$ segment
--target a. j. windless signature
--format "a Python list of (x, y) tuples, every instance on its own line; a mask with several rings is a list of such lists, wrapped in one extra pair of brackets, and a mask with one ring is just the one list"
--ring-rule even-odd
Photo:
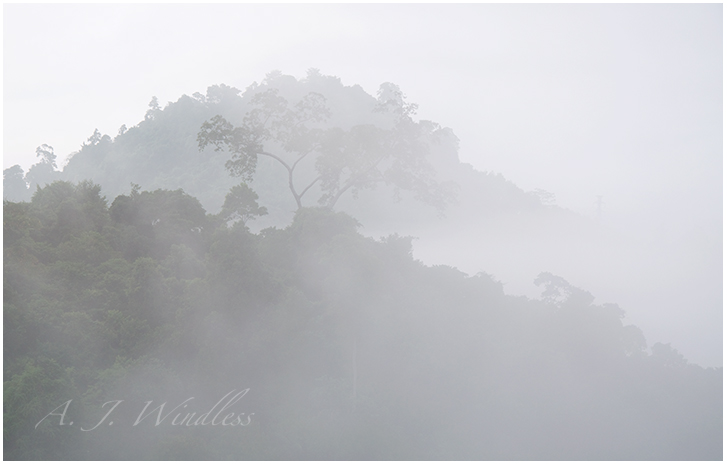
[[(204, 413), (199, 414), (195, 411), (191, 411), (187, 409), (194, 397), (190, 397), (172, 408), (166, 410), (167, 402), (162, 403), (155, 408), (151, 408), (153, 401), (147, 401), (131, 426), (136, 426), (142, 424), (146, 418), (156, 413), (156, 420), (151, 419), (148, 423), (154, 420), (154, 426), (159, 426), (163, 424), (169, 424), (175, 426), (248, 426), (254, 413), (241, 413), (237, 414), (230, 409), (249, 392), (249, 388), (242, 390), (232, 390), (224, 396), (210, 409)], [(100, 420), (91, 428), (80, 427), (81, 431), (91, 431), (105, 424), (110, 426), (114, 424), (113, 414), (124, 400), (112, 400), (104, 403), (101, 407), (105, 412)], [(49, 417), (60, 416), (59, 426), (72, 426), (74, 422), (67, 416), (72, 399), (63, 403), (50, 412), (35, 425), (35, 429)]]

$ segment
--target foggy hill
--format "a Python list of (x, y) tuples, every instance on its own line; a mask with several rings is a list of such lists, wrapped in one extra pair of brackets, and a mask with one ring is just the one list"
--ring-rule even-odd
[[(504, 283), (507, 293), (536, 297), (537, 291), (531, 281), (542, 271), (551, 271), (595, 292), (604, 302), (617, 301), (627, 308), (631, 321), (649, 330), (649, 343), (677, 341), (691, 360), (710, 360), (709, 365), (722, 365), (713, 355), (715, 346), (721, 346), (721, 333), (700, 331), (705, 322), (683, 311), (692, 305), (705, 309), (705, 315), (718, 311), (720, 298), (710, 291), (716, 278), (700, 267), (698, 243), (667, 249), (631, 235), (629, 230), (617, 232), (604, 227), (596, 221), (559, 207), (551, 194), (543, 191), (526, 192), (498, 173), (480, 171), (460, 161), (458, 140), (453, 130), (439, 127), (435, 122), (416, 121), (417, 127), (430, 133), (427, 156), (437, 181), (451, 188), (455, 198), (441, 210), (418, 200), (413, 192), (384, 183), (344, 193), (334, 208), (358, 218), (365, 236), (380, 237), (395, 233), (414, 237), (414, 256), (426, 263), (454, 266), (471, 275), (485, 271)], [(356, 85), (346, 86), (337, 78), (312, 70), (302, 80), (274, 71), (242, 91), (222, 84), (209, 87), (204, 95), (197, 93), (163, 105), (153, 98), (144, 120), (130, 128), (122, 127), (114, 137), (95, 132), (60, 170), (55, 164), (55, 155), (39, 149), (40, 161), (25, 174), (18, 165), (4, 171), (4, 198), (13, 201), (28, 200), (36, 188), (56, 180), (80, 181), (89, 180), (99, 184), (108, 199), (130, 192), (132, 183), (146, 190), (181, 189), (199, 200), (207, 212), (219, 212), (228, 191), (242, 179), (231, 176), (225, 165), (231, 157), (229, 150), (215, 151), (211, 145), (200, 151), (197, 138), (202, 125), (219, 114), (238, 127), (253, 108), (254, 96), (273, 88), (293, 106), (311, 92), (323, 95), (331, 116), (311, 127), (348, 129), (363, 125), (387, 129), (395, 123), (391, 113), (376, 111), (380, 100)], [(259, 157), (255, 174), (248, 183), (268, 213), (248, 223), (252, 231), (289, 224), (297, 207), (290, 193), (286, 173), (279, 163), (267, 157)], [(300, 191), (316, 174), (317, 153), (312, 154), (297, 166), (295, 182)], [(319, 182), (303, 198), (303, 206), (316, 206), (323, 193)]]
[[(198, 199), (207, 211), (218, 212), (229, 189), (241, 180), (230, 175), (224, 166), (231, 156), (226, 150), (216, 151), (210, 146), (200, 152), (197, 137), (202, 123), (220, 114), (234, 124), (240, 124), (251, 109), (251, 98), (268, 89), (275, 89), (293, 105), (311, 92), (323, 95), (331, 116), (318, 126), (347, 130), (356, 125), (393, 126), (393, 115), (376, 111), (377, 98), (368, 94), (359, 86), (346, 86), (337, 78), (311, 70), (306, 78), (298, 80), (277, 72), (270, 73), (260, 84), (254, 82), (244, 92), (223, 84), (209, 87), (205, 95), (184, 96), (162, 108), (154, 98), (150, 104), (145, 120), (130, 128), (122, 127), (114, 137), (96, 132), (71, 156), (62, 170), (55, 169), (44, 159), (23, 173), (19, 166), (4, 171), (4, 198), (13, 201), (28, 200), (37, 187), (56, 180), (79, 181), (90, 180), (100, 185), (108, 199), (129, 192), (133, 183), (143, 189), (181, 189)], [(525, 192), (500, 174), (479, 171), (459, 160), (458, 139), (452, 130), (427, 121), (419, 121), (419, 125), (433, 128), (434, 138), (427, 155), (437, 180), (452, 189), (454, 199), (441, 211), (416, 199), (414, 193), (384, 184), (345, 193), (335, 208), (353, 215), (360, 221), (366, 234), (377, 236), (398, 233), (418, 237), (426, 246), (415, 245), (417, 255), (438, 249), (445, 255), (452, 254), (450, 237), (468, 231), (480, 239), (472, 244), (474, 248), (489, 247), (481, 266), (500, 277), (508, 275), (502, 271), (514, 260), (499, 255), (509, 248), (517, 250), (537, 242), (540, 250), (559, 251), (542, 259), (537, 253), (518, 257), (520, 261), (530, 261), (535, 272), (529, 270), (525, 278), (529, 283), (538, 272), (555, 267), (564, 256), (560, 249), (578, 242), (593, 242), (603, 231), (590, 220), (553, 205), (547, 193)], [(274, 160), (260, 156), (255, 175), (248, 184), (259, 196), (259, 202), (269, 214), (258, 219), (249, 226), (258, 231), (270, 226), (284, 226), (291, 221), (296, 205), (288, 191), (286, 173)], [(314, 154), (297, 166), (296, 183), (301, 186), (314, 177), (316, 159)], [(322, 193), (315, 184), (302, 203), (306, 206), (316, 206)], [(468, 264), (438, 260), (442, 263), (471, 268)]]
[[(229, 188), (239, 182), (224, 169), (230, 154), (206, 148), (202, 153), (198, 148), (197, 137), (201, 124), (219, 113), (233, 123), (239, 123), (250, 109), (250, 100), (253, 95), (269, 88), (276, 89), (293, 104), (312, 91), (324, 96), (331, 115), (324, 125), (346, 129), (356, 125), (370, 124), (383, 127), (392, 125), (392, 117), (375, 111), (377, 100), (358, 86), (344, 86), (338, 78), (322, 75), (313, 69), (306, 78), (300, 80), (274, 72), (269, 74), (261, 84), (255, 83), (243, 92), (223, 84), (210, 87), (204, 95), (183, 96), (161, 108), (156, 100), (151, 103), (145, 120), (128, 129), (124, 127), (114, 137), (96, 133), (89, 138), (76, 153), (71, 154), (62, 170), (50, 170), (42, 160), (25, 173), (16, 166), (5, 171), (4, 197), (12, 201), (29, 200), (37, 185), (41, 186), (54, 180), (80, 181), (88, 179), (101, 185), (105, 195), (113, 197), (129, 191), (131, 182), (145, 189), (182, 189), (199, 200), (208, 211), (218, 211)], [(428, 158), (436, 170), (439, 179), (458, 185), (457, 201), (444, 214), (464, 221), (464, 211), (474, 208), (478, 215), (508, 212), (527, 212), (541, 210), (543, 206), (535, 193), (527, 193), (498, 174), (480, 172), (458, 160), (458, 140), (451, 129), (440, 128)], [(430, 223), (437, 218), (437, 211), (414, 200), (405, 193), (397, 201), (392, 200), (392, 189), (386, 185), (376, 189), (362, 190), (356, 199), (350, 194), (343, 197), (337, 209), (353, 214), (369, 229), (380, 229), (407, 224)], [(283, 226), (291, 220), (295, 206), (286, 191), (287, 180), (271, 160), (261, 159), (254, 179), (250, 185), (260, 195), (260, 203), (268, 208), (270, 214), (255, 227), (263, 228), (270, 225)], [(308, 195), (307, 206), (316, 206), (318, 195)], [(301, 165), (301, 169), (310, 171), (315, 163), (312, 159)], [(19, 181), (22, 177), (27, 185), (25, 190)]]
[(84, 460), (191, 459), (323, 460), (327, 459), (612, 460), (720, 460), (722, 456), (722, 370), (692, 365), (670, 344), (654, 344), (649, 352), (641, 329), (623, 322), (625, 313), (617, 304), (595, 305), (593, 294), (552, 273), (541, 273), (535, 282), (543, 291), (539, 300), (506, 295), (501, 283), (484, 273), (469, 276), (449, 266), (427, 266), (413, 258), (411, 238), (392, 235), (376, 240), (361, 234), (355, 217), (316, 206), (299, 209), (289, 224), (252, 233), (242, 220), (228, 221), (224, 214), (208, 214), (198, 200), (180, 190), (132, 190), (109, 201), (93, 183), (55, 182), (35, 192), (30, 202), (4, 202), (4, 459)]

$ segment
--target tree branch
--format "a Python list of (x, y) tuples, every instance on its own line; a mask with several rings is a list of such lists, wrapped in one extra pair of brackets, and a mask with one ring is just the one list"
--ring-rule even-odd
[(300, 197), (302, 197), (308, 189), (309, 189), (322, 178), (320, 175), (314, 179), (300, 194)]
[(289, 188), (295, 199), (298, 208), (302, 208), (301, 198), (302, 194), (299, 195), (296, 191), (293, 182), (293, 169), (283, 160), (279, 157), (273, 154), (264, 151), (260, 151), (259, 154), (263, 155), (268, 156), (276, 160), (284, 166), (288, 172), (289, 184)]
[(290, 172), (292, 172), (292, 168), (283, 160), (279, 157), (275, 155), (268, 152), (263, 151), (259, 151), (261, 152), (257, 152), (261, 155), (264, 155), (272, 158), (276, 160), (280, 163)]
[(332, 208), (338, 200), (342, 194), (355, 185), (357, 181), (374, 169), (386, 158), (386, 154), (384, 154), (374, 163), (366, 170), (355, 175), (353, 173), (349, 180), (344, 187), (340, 189), (335, 195), (331, 202), (329, 202), (329, 207)]
[(317, 147), (314, 146), (309, 150), (305, 152), (293, 163), (292, 168), (293, 169), (295, 169), (295, 167), (300, 161), (317, 148)]

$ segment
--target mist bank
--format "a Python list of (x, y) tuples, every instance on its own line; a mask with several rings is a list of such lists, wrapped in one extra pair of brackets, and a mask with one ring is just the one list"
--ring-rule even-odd
[[(501, 283), (484, 273), (471, 276), (449, 266), (427, 266), (412, 257), (412, 239), (393, 235), (378, 240), (362, 235), (356, 218), (321, 207), (300, 209), (288, 226), (252, 233), (242, 220), (228, 220), (225, 211), (208, 214), (198, 201), (180, 190), (131, 191), (108, 202), (93, 183), (56, 182), (37, 191), (29, 203), (4, 202), (4, 459), (279, 459), (323, 459), (720, 460), (722, 456), (722, 370), (691, 365), (671, 344), (647, 345), (641, 329), (623, 322), (626, 313), (615, 304), (594, 305), (594, 296), (552, 273), (541, 273), (535, 281), (543, 292), (539, 300), (507, 295)], [(161, 407), (148, 418), (142, 413)]]
[[(662, 199), (663, 209), (631, 207), (630, 214), (617, 222), (600, 222), (558, 207), (552, 193), (537, 189), (527, 192), (501, 174), (477, 170), (460, 161), (459, 141), (453, 130), (411, 116), (414, 124), (433, 133), (426, 156), (437, 182), (451, 186), (457, 199), (441, 210), (420, 202), (416, 194), (389, 183), (349, 190), (340, 197), (335, 209), (354, 215), (363, 226), (361, 231), (375, 238), (395, 233), (413, 236), (414, 256), (428, 264), (452, 265), (471, 275), (484, 271), (496, 277), (510, 294), (536, 297), (540, 291), (531, 282), (541, 272), (550, 271), (596, 293), (601, 302), (619, 302), (628, 312), (629, 321), (645, 329), (650, 344), (669, 341), (677, 344), (688, 359), (703, 366), (722, 366), (722, 293), (721, 224), (707, 230), (687, 226), (695, 218), (685, 217), (681, 228), (668, 227), (679, 220), (665, 217), (674, 199)], [(132, 127), (122, 127), (114, 137), (96, 132), (69, 159), (61, 171), (51, 151), (39, 147), (41, 160), (25, 174), (18, 166), (4, 171), (4, 197), (10, 200), (28, 200), (36, 188), (56, 180), (81, 181), (89, 178), (102, 186), (102, 193), (110, 199), (127, 192), (132, 183), (144, 189), (181, 189), (198, 199), (207, 211), (219, 211), (230, 188), (240, 182), (225, 169), (232, 155), (228, 149), (217, 151), (211, 145), (200, 151), (197, 139), (202, 125), (220, 114), (233, 126), (239, 126), (255, 107), (254, 96), (274, 90), (293, 106), (311, 92), (322, 96), (330, 113), (327, 121), (311, 125), (312, 129), (339, 128), (345, 131), (364, 124), (384, 130), (395, 125), (395, 114), (375, 111), (381, 98), (367, 94), (361, 87), (344, 85), (340, 79), (312, 70), (301, 80), (275, 71), (243, 91), (223, 84), (209, 87), (205, 94), (195, 93), (163, 106), (152, 98), (145, 119)], [(259, 196), (259, 203), (269, 213), (248, 224), (253, 232), (289, 225), (298, 206), (289, 191), (287, 172), (274, 160), (260, 156), (250, 186)], [(298, 164), (294, 183), (300, 192), (317, 174), (318, 153), (313, 153)], [(303, 206), (316, 206), (325, 193), (317, 183), (302, 198)], [(463, 158), (487, 158), (487, 154), (473, 154), (470, 150)], [(267, 143), (266, 150), (281, 149), (280, 144)], [(693, 211), (706, 215), (709, 210), (694, 207)], [(413, 109), (402, 96), (402, 105)], [(622, 174), (608, 173), (615, 180)]]

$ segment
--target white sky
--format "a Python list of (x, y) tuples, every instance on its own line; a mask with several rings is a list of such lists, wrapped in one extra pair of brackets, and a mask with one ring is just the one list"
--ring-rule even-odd
[(61, 158), (78, 149), (95, 128), (114, 136), (121, 125), (133, 126), (142, 120), (151, 96), (157, 95), (161, 102), (175, 101), (184, 93), (204, 92), (209, 85), (224, 83), (243, 89), (275, 68), (301, 78), (310, 66), (374, 93), (382, 81), (395, 82), (420, 106), (419, 116), (453, 128), (461, 140), (461, 159), (480, 169), (500, 172), (527, 190), (539, 187), (554, 192), (560, 204), (593, 215), (597, 195), (603, 195), (605, 212), (627, 214), (635, 196), (657, 204), (677, 202), (691, 196), (715, 197), (721, 190), (722, 5), (374, 5), (139, 5), (37, 5), (5, 4), (4, 9), (4, 169), (17, 163), (27, 169), (35, 160), (35, 148), (44, 143), (54, 146)]
[(3, 168), (18, 164), (26, 169), (35, 162), (35, 147), (45, 143), (53, 146), (60, 159), (77, 150), (96, 128), (114, 137), (122, 124), (133, 126), (142, 120), (152, 95), (163, 104), (222, 82), (243, 89), (275, 68), (302, 79), (311, 66), (375, 94), (379, 84), (388, 81), (398, 84), (412, 102), (419, 103), (419, 116), (452, 128), (461, 140), (460, 159), (482, 170), (499, 172), (526, 190), (542, 188), (555, 193), (558, 204), (592, 217), (596, 210), (596, 196), (603, 196), (603, 221), (611, 226), (668, 242), (722, 234), (722, 4), (433, 5), (429, 4), (206, 5), (4, 4), (3, 13)]

